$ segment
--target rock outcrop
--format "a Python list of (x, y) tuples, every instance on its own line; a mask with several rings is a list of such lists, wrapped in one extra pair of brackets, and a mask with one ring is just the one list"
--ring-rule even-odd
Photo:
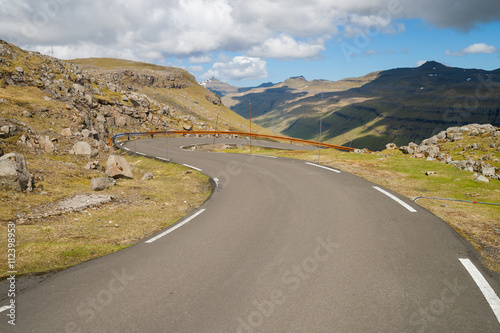
[[(457, 169), (480, 173), (485, 177), (500, 180), (500, 170), (496, 167), (487, 162), (492, 159), (492, 154), (488, 154), (476, 159), (476, 152), (482, 152), (490, 150), (500, 151), (500, 132), (498, 128), (489, 124), (470, 124), (459, 127), (451, 127), (437, 134), (432, 137), (422, 141), (420, 145), (410, 142), (407, 146), (403, 146), (399, 148), (404, 154), (408, 154), (415, 158), (425, 158), (429, 160), (436, 160), (448, 164), (454, 165)], [(455, 147), (460, 147), (462, 151), (455, 153), (459, 156), (452, 156), (446, 152), (442, 152), (443, 145), (450, 142), (456, 143)], [(488, 146), (484, 147), (477, 142), (471, 143), (462, 143), (469, 139), (475, 137), (482, 140), (488, 139)]]
[(10, 153), (0, 157), (0, 186), (5, 186), (13, 190), (21, 192), (26, 190), (31, 191), (33, 187), (33, 181), (30, 173), (27, 167), (25, 157), (17, 153)]

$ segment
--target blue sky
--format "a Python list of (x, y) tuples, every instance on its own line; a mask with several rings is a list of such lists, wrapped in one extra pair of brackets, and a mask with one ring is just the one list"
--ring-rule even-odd
[(24, 48), (66, 59), (93, 57), (110, 57), (141, 61), (183, 68), (194, 74), (199, 81), (213, 77), (237, 86), (255, 86), (265, 82), (280, 82), (290, 77), (302, 75), (309, 80), (318, 79), (337, 80), (347, 77), (361, 76), (370, 72), (398, 67), (413, 67), (426, 60), (435, 60), (454, 67), (496, 69), (500, 67), (500, 1), (490, 0), (254, 0), (110, 0), (106, 1), (96, 0), (0, 0), (0, 38)]

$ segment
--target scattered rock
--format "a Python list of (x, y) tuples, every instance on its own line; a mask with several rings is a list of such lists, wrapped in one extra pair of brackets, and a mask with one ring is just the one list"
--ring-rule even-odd
[(106, 174), (110, 177), (117, 179), (118, 178), (126, 178), (133, 179), (133, 175), (132, 170), (129, 164), (123, 157), (115, 155), (111, 155), (108, 159), (106, 165)]
[(476, 182), (483, 182), (488, 183), (490, 182), (489, 179), (482, 175), (480, 175), (473, 180)]
[[(465, 145), (465, 143), (457, 143), (457, 148), (463, 148), (463, 151), (456, 152), (455, 155), (463, 156), (467, 156), (467, 160), (454, 160), (453, 157), (440, 151), (441, 144), (447, 142), (461, 140), (464, 135), (475, 136), (483, 136), (487, 134), (494, 136), (499, 132), (497, 127), (487, 124), (470, 124), (462, 127), (451, 127), (428, 139), (422, 141), (420, 145), (410, 142), (407, 146), (403, 146), (399, 148), (404, 154), (408, 154), (415, 158), (425, 158), (430, 161), (436, 160), (448, 164), (454, 165), (457, 169), (481, 173), (485, 176), (495, 179), (500, 179), (500, 173), (497, 174), (498, 169), (484, 162), (489, 161), (495, 162), (492, 154), (483, 156), (474, 160), (473, 158), (477, 151), (488, 151), (485, 147), (476, 142)], [(488, 146), (500, 152), (500, 148), (496, 143), (490, 142)], [(392, 144), (388, 144), (387, 147)]]
[(31, 113), (25, 110), (25, 111), (22, 112), (23, 116), (28, 118), (32, 118), (33, 116)]
[(427, 176), (431, 175), (435, 175), (438, 173), (435, 171), (427, 171), (426, 174)]
[(71, 136), (72, 136), (72, 133), (71, 128), (66, 128), (61, 131), (61, 135), (66, 137)]
[(8, 138), (14, 136), (19, 131), (19, 127), (15, 125), (11, 124), (7, 124), (0, 127), (0, 138)]
[(22, 192), (26, 190), (31, 191), (33, 187), (33, 181), (30, 173), (27, 167), (26, 161), (23, 155), (13, 152), (0, 157), (0, 185), (6, 186), (16, 191)]
[(153, 173), (149, 172), (146, 172), (141, 179), (141, 180), (146, 181), (152, 179), (153, 179)]
[(183, 127), (184, 130), (187, 131), (191, 131), (193, 129), (193, 125), (188, 124), (184, 124)]
[(394, 143), (389, 143), (386, 145), (386, 149), (395, 150), (399, 149), (398, 148), (398, 146)]
[(99, 177), (97, 178), (92, 178), (90, 188), (91, 186), (91, 190), (95, 191), (99, 191), (107, 189), (110, 186), (114, 186), (116, 183), (115, 179), (108, 177)]
[(482, 168), (481, 173), (486, 177), (491, 177), (495, 176), (496, 172), (496, 168), (494, 166), (488, 165), (484, 165)]
[(88, 143), (83, 141), (79, 141), (74, 144), (72, 150), (74, 155), (85, 155), (90, 157), (92, 155), (92, 151), (91, 147)]
[(84, 168), (90, 170), (97, 170), (99, 166), (99, 161), (91, 161), (87, 163)]

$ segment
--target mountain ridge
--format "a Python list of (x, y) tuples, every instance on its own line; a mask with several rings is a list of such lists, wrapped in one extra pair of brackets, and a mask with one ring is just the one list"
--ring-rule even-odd
[(248, 103), (252, 103), (252, 117), (253, 121), (276, 132), (295, 137), (307, 139), (317, 139), (320, 117), (323, 122), (322, 140), (334, 144), (364, 147), (374, 150), (382, 149), (387, 142), (394, 142), (402, 146), (412, 141), (418, 142), (448, 127), (464, 125), (471, 122), (490, 123), (496, 126), (500, 126), (500, 112), (498, 106), (500, 102), (500, 69), (491, 71), (450, 67), (434, 61), (429, 61), (416, 68), (399, 68), (373, 72), (361, 77), (344, 79), (337, 81), (315, 80), (309, 81), (302, 77), (294, 77), (268, 88), (249, 90), (243, 93), (222, 96), (223, 103), (244, 117), (248, 117)]

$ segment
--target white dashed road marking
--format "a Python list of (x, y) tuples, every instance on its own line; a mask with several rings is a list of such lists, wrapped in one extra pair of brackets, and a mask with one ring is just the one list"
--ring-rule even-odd
[(459, 259), (461, 263), (462, 263), (474, 280), (483, 294), (494, 313), (500, 324), (500, 299), (492, 288), (483, 276), (475, 266), (469, 259)]
[(308, 162), (305, 163), (308, 165), (314, 166), (316, 167), (325, 169), (331, 171), (338, 173), (341, 173), (341, 171), (337, 170), (331, 168), (316, 164)]
[(409, 205), (390, 193), (378, 187), (374, 186), (373, 188), (389, 197), (404, 207), (411, 212), (418, 212), (414, 208)]

